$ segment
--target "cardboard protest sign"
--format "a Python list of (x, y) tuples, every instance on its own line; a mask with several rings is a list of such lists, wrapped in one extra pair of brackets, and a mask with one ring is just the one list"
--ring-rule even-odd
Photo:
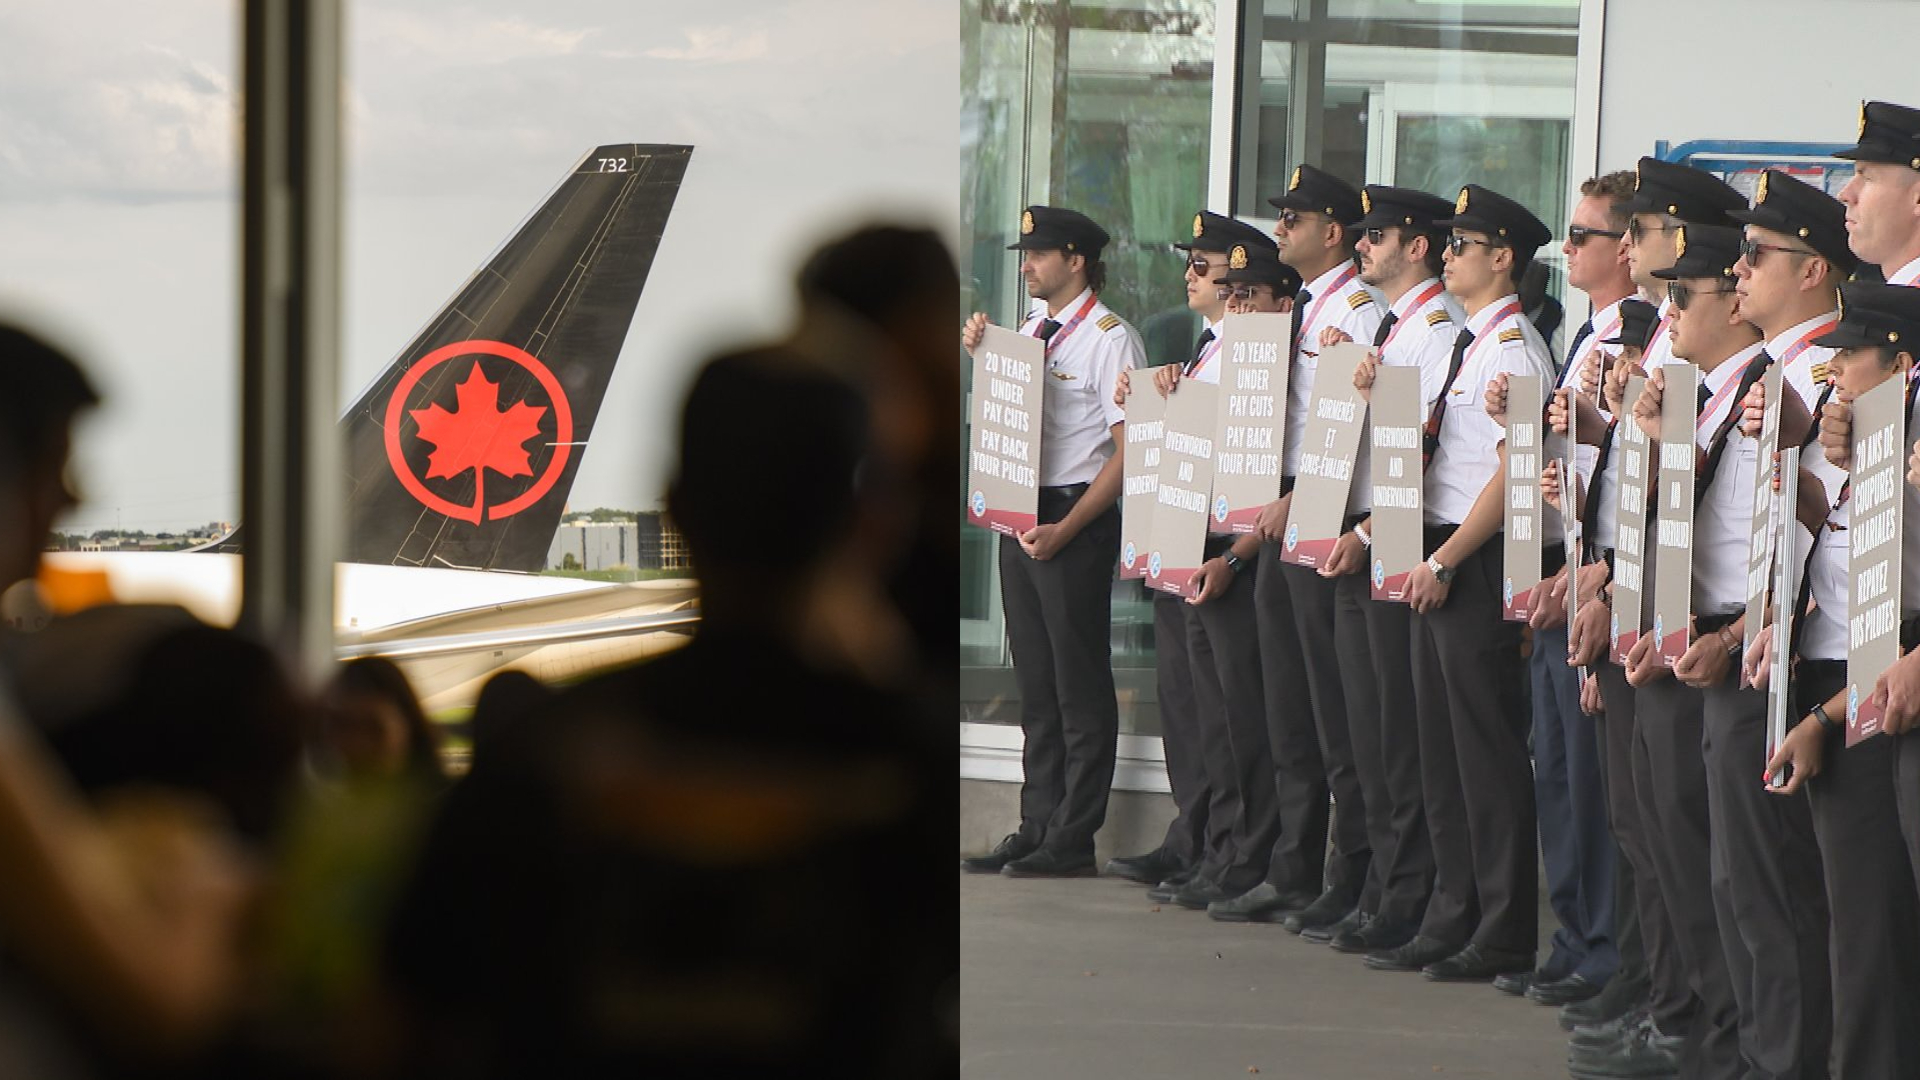
[(1371, 429), (1371, 578), (1373, 599), (1405, 602), (1407, 577), (1424, 558), (1423, 473), (1423, 404), (1419, 368), (1384, 365), (1378, 368), (1370, 396)]
[(1271, 313), (1228, 314), (1222, 324), (1220, 392), (1223, 396), (1216, 444), (1215, 475), (1210, 532), (1239, 534), (1253, 531), (1260, 510), (1279, 497), (1282, 474), (1281, 448), (1283, 443), (1290, 365), (1291, 315)]
[(1135, 379), (1136, 385), (1127, 402), (1126, 408), (1122, 513), (1122, 541), (1120, 578), (1137, 579), (1146, 577), (1153, 511), (1156, 506), (1167, 399), (1161, 397), (1148, 378)]
[(1616, 429), (1618, 439), (1617, 523), (1611, 629), (1615, 662), (1624, 665), (1628, 654), (1643, 632), (1645, 548), (1651, 443), (1632, 417), (1635, 404), (1645, 387), (1645, 378), (1631, 375), (1626, 383), (1621, 414)]
[[(1760, 382), (1767, 398), (1758, 443), (1753, 494), (1747, 581), (1747, 597), (1744, 633), (1744, 651), (1750, 655), (1766, 620), (1762, 618), (1775, 550), (1774, 454), (1778, 450), (1779, 416), (1781, 406), (1782, 364), (1772, 363)], [(1790, 544), (1785, 550), (1790, 560), (1792, 549)]]
[(1656, 650), (1666, 666), (1671, 667), (1690, 645), (1691, 564), (1697, 448), (1694, 442), (1698, 410), (1699, 369), (1688, 363), (1664, 364), (1655, 542), (1658, 573), (1655, 580), (1653, 630)]
[[(1799, 471), (1799, 448), (1789, 447), (1781, 452), (1781, 488), (1776, 498), (1774, 516), (1775, 546), (1781, 557), (1776, 560), (1773, 583), (1775, 597), (1773, 649), (1767, 687), (1768, 705), (1768, 736), (1764, 754), (1769, 761), (1786, 735), (1793, 701), (1791, 678), (1793, 651), (1790, 646), (1796, 620), (1800, 613), (1794, 610), (1794, 599), (1799, 595), (1800, 562), (1793, 556), (1795, 531), (1799, 528), (1795, 512)], [(1787, 779), (1778, 771), (1768, 777), (1769, 785), (1778, 786)]]
[(1045, 350), (1043, 342), (997, 326), (989, 326), (974, 353), (966, 522), (1017, 537), (1037, 525), (1039, 463)]
[(1367, 406), (1352, 383), (1350, 372), (1365, 358), (1367, 350), (1350, 342), (1323, 349), (1319, 363), (1324, 378), (1317, 378), (1306, 424), (1301, 435), (1301, 451), (1287, 530), (1281, 546), (1282, 560), (1311, 568), (1323, 566), (1342, 531), (1361, 433), (1367, 417)]
[(1152, 518), (1146, 583), (1149, 587), (1183, 596), (1193, 595), (1189, 585), (1203, 560), (1211, 485), (1213, 478), (1219, 388), (1188, 378), (1181, 381), (1167, 400), (1160, 475)]
[(1851, 588), (1849, 593), (1847, 674), (1848, 692), (1846, 744), (1851, 746), (1882, 731), (1885, 710), (1869, 701), (1876, 681), (1899, 657), (1899, 633), (1901, 618), (1901, 579), (1903, 479), (1906, 456), (1903, 439), (1904, 381), (1895, 377), (1853, 401), (1851, 478), (1851, 506), (1848, 529)]
[(1506, 469), (1504, 477), (1503, 616), (1508, 621), (1526, 621), (1533, 611), (1536, 588), (1541, 582), (1543, 520), (1540, 481), (1543, 446), (1543, 387), (1540, 375), (1516, 376), (1508, 378), (1507, 409)]

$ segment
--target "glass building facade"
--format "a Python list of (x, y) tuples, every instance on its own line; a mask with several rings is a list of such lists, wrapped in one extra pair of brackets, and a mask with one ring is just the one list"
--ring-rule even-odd
[[(1198, 326), (1185, 307), (1181, 256), (1173, 248), (1202, 206), (1271, 225), (1269, 198), (1281, 192), (1294, 165), (1309, 161), (1354, 181), (1417, 187), (1449, 197), (1465, 182), (1479, 183), (1519, 199), (1562, 235), (1579, 179), (1569, 174), (1579, 0), (1515, 3), (1343, 0), (962, 0), (962, 304), (1003, 324), (1017, 323), (1026, 303), (1009, 244), (1024, 205), (1066, 205), (1090, 214), (1113, 234), (1107, 303), (1143, 333), (1150, 364), (1185, 355)], [(1018, 703), (1000, 609), (994, 534), (961, 525), (962, 723), (1018, 724)], [(1112, 628), (1114, 664), (1124, 734), (1157, 736), (1150, 601), (1138, 582), (1115, 582)], [(1557, 244), (1541, 252), (1545, 294), (1566, 302)]]

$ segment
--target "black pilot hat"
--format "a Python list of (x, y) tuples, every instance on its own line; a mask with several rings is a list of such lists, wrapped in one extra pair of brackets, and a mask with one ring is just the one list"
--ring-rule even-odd
[(1192, 224), (1193, 236), (1191, 242), (1175, 243), (1174, 247), (1181, 250), (1195, 250), (1213, 253), (1227, 253), (1236, 245), (1261, 248), (1269, 252), (1277, 251), (1276, 240), (1257, 227), (1226, 216), (1203, 210), (1195, 214)]
[(1635, 168), (1635, 192), (1625, 205), (1626, 212), (1661, 214), (1677, 218), (1688, 224), (1725, 226), (1733, 223), (1732, 212), (1747, 210), (1746, 201), (1739, 192), (1714, 175), (1699, 169), (1649, 156), (1640, 159)]
[(1905, 106), (1876, 101), (1862, 103), (1859, 115), (1859, 127), (1855, 146), (1832, 155), (1838, 158), (1901, 165), (1920, 171), (1920, 110)]
[(1470, 184), (1461, 188), (1453, 206), (1453, 216), (1434, 222), (1437, 228), (1482, 233), (1501, 245), (1512, 248), (1522, 261), (1531, 258), (1537, 250), (1552, 238), (1551, 230), (1530, 211), (1510, 198), (1478, 185)]
[(1006, 250), (1058, 250), (1068, 254), (1078, 254), (1095, 261), (1110, 239), (1109, 234), (1091, 219), (1076, 211), (1062, 208), (1034, 205), (1023, 211), (1020, 224), (1020, 239)]
[(1614, 344), (1645, 350), (1658, 316), (1657, 308), (1652, 304), (1636, 298), (1628, 298), (1621, 301), (1619, 308), (1621, 326), (1616, 336), (1604, 340), (1601, 344)]
[(1848, 283), (1840, 287), (1840, 319), (1834, 330), (1814, 340), (1814, 345), (1835, 348), (1884, 347), (1920, 357), (1920, 289), (1904, 286), (1867, 283)]
[(1354, 229), (1384, 228), (1395, 227), (1414, 232), (1439, 233), (1445, 231), (1438, 223), (1454, 215), (1454, 205), (1441, 197), (1416, 189), (1367, 184), (1361, 194), (1363, 217), (1355, 224)]
[(1294, 296), (1304, 284), (1298, 271), (1279, 260), (1275, 248), (1271, 245), (1264, 249), (1237, 244), (1228, 251), (1228, 272), (1216, 280), (1217, 285), (1270, 285), (1276, 296)]
[(1267, 201), (1276, 209), (1320, 213), (1349, 228), (1364, 216), (1361, 193), (1344, 180), (1309, 164), (1301, 164), (1292, 171), (1286, 193)]
[(1846, 277), (1860, 261), (1849, 247), (1845, 221), (1845, 207), (1829, 194), (1776, 169), (1764, 170), (1757, 185), (1751, 209), (1733, 211), (1730, 216), (1737, 222), (1762, 228), (1798, 239), (1833, 265), (1839, 276)]
[(1743, 233), (1738, 227), (1728, 226), (1699, 225), (1688, 223), (1676, 230), (1677, 259), (1671, 267), (1654, 272), (1654, 276), (1663, 280), (1710, 278), (1734, 279), (1734, 264), (1739, 258)]

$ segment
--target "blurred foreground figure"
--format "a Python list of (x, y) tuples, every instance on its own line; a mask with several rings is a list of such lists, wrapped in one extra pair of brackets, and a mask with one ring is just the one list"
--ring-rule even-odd
[[(139, 766), (182, 770), (161, 781), (128, 775), (128, 758), (114, 759), (112, 748), (79, 740), (68, 751), (88, 750), (95, 806), (89, 806), (29, 721), (14, 688), (23, 669), (0, 663), (0, 949), (0, 1076), (81, 1076), (135, 1064), (188, 1059), (223, 1031), (237, 995), (240, 914), (252, 888), (246, 861), (227, 823), (261, 812), (250, 825), (266, 827), (263, 792), (215, 762), (149, 761)], [(10, 388), (0, 399), (0, 591), (33, 577), (54, 519), (75, 501), (65, 480), (72, 418), (98, 398), (73, 361), (30, 334), (0, 325), (0, 365)], [(0, 649), (16, 658), (27, 640), (9, 634)], [(206, 716), (208, 730), (231, 721), (231, 716)], [(89, 722), (112, 708), (108, 693)], [(270, 693), (271, 677), (253, 685)]]
[(702, 369), (684, 409), (679, 470), (667, 499), (702, 583), (702, 624), (683, 650), (575, 687), (476, 761), (472, 773), (450, 792), (390, 934), (392, 976), (413, 1041), (404, 1072), (465, 1077), (580, 1074), (729, 1075), (770, 1067), (780, 1075), (920, 1077), (957, 1075), (957, 954), (951, 912), (927, 899), (949, 894), (943, 843), (951, 812), (949, 735), (836, 639), (820, 641), (821, 607), (871, 590), (832, 588), (855, 536), (870, 441), (868, 407), (850, 383), (797, 352), (772, 348), (721, 357)]

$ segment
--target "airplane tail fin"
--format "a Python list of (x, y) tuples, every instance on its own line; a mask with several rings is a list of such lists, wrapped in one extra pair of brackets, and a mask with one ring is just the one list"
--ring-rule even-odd
[[(687, 145), (609, 144), (590, 150), (487, 263), (475, 272), (353, 404), (341, 421), (348, 465), (346, 558), (351, 562), (528, 572), (541, 571), (693, 149)], [(239, 530), (219, 543), (218, 550), (237, 550)]]

